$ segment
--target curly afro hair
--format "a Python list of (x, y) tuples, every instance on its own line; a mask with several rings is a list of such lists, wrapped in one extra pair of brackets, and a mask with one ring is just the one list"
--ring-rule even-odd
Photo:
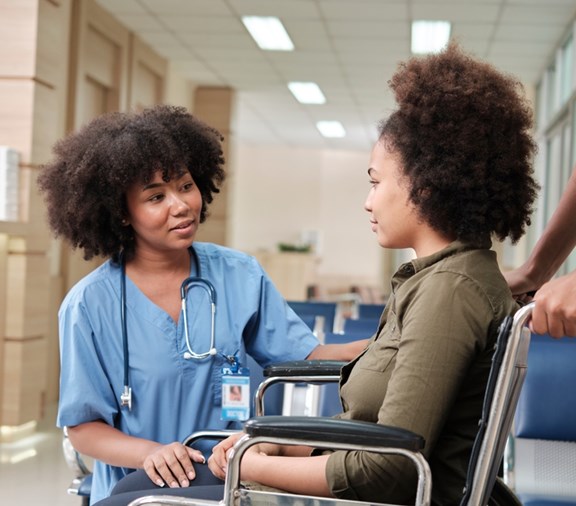
[(122, 250), (128, 258), (135, 253), (131, 228), (121, 225), (127, 214), (125, 195), (129, 187), (136, 183), (145, 184), (152, 180), (155, 173), (160, 170), (165, 181), (189, 171), (200, 191), (203, 200), (200, 221), (206, 220), (207, 208), (224, 179), (222, 137), (220, 133), (188, 113), (185, 108), (162, 105), (146, 109), (140, 113), (109, 113), (96, 118), (77, 132), (56, 143), (54, 149), (55, 159), (42, 167), (38, 179), (39, 190), (44, 193), (48, 214), (48, 221), (55, 235), (65, 237), (73, 248), (81, 248), (87, 260), (95, 256), (116, 257)]
[(532, 163), (536, 150), (536, 145), (531, 135), (532, 111), (517, 80), (498, 71), (491, 65), (477, 60), (464, 53), (454, 41), (443, 52), (423, 57), (415, 57), (402, 64), (389, 82), (399, 107), (379, 127), (380, 140), (401, 156), (404, 175), (408, 185), (410, 201), (414, 204), (422, 219), (435, 229), (455, 239), (475, 243), (495, 235), (500, 241), (509, 236), (513, 244), (521, 237), (528, 225), (539, 186), (533, 177)]

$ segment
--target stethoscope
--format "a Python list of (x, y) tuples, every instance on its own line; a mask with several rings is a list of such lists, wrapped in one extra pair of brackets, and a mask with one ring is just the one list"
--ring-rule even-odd
[[(192, 276), (185, 279), (182, 283), (180, 289), (181, 303), (184, 331), (187, 351), (183, 354), (183, 358), (200, 360), (217, 354), (217, 350), (215, 346), (215, 324), (216, 302), (216, 290), (211, 282), (201, 277), (200, 264), (194, 248), (190, 247), (191, 255), (194, 260), (196, 271), (196, 276)], [(211, 314), (210, 347), (206, 352), (197, 353), (193, 351), (190, 342), (186, 297), (189, 291), (194, 286), (200, 287), (206, 291), (210, 300)], [(124, 385), (122, 394), (120, 396), (120, 407), (126, 407), (131, 411), (132, 403), (132, 389), (129, 383), (129, 361), (128, 338), (126, 318), (126, 277), (125, 262), (123, 257), (120, 258), (121, 270), (121, 325), (123, 346), (124, 376)]]

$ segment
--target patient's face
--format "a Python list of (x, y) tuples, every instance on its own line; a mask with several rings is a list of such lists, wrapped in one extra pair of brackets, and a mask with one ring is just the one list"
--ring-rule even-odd
[(418, 226), (417, 215), (413, 206), (408, 199), (408, 186), (402, 179), (400, 158), (395, 152), (390, 152), (383, 141), (378, 141), (373, 148), (368, 172), (371, 186), (364, 208), (370, 213), (370, 222), (373, 230), (376, 234), (378, 242), (382, 247), (393, 248), (414, 248), (414, 235)]

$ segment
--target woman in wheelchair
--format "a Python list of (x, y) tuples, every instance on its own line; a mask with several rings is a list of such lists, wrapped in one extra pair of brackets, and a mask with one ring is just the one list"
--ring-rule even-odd
[(106, 498), (118, 480), (140, 467), (155, 483), (185, 486), (197, 476), (194, 464), (204, 461), (202, 454), (181, 443), (193, 430), (241, 428), (239, 421), (247, 417), (250, 402), (235, 404), (225, 412), (222, 400), (223, 385), (247, 385), (247, 353), (261, 366), (286, 360), (313, 358), (352, 359), (366, 343), (323, 346), (289, 306), (253, 257), (213, 244), (194, 241), (199, 226), (206, 218), (208, 207), (224, 178), (221, 134), (178, 107), (158, 106), (138, 114), (114, 113), (99, 117), (78, 132), (56, 144), (54, 161), (43, 167), (38, 182), (47, 199), (49, 221), (55, 232), (83, 251), (86, 260), (99, 255), (109, 259), (73, 286), (59, 310), (61, 368), (58, 425), (68, 427), (68, 437), (78, 451), (95, 459), (90, 501)]
[[(536, 145), (531, 137), (531, 110), (516, 80), (465, 54), (454, 42), (439, 54), (413, 58), (402, 64), (389, 82), (399, 107), (379, 125), (379, 137), (372, 151), (368, 171), (370, 189), (364, 205), (379, 245), (385, 248), (413, 248), (416, 257), (398, 268), (391, 281), (391, 294), (379, 329), (365, 350), (342, 370), (340, 389), (343, 411), (338, 418), (369, 421), (404, 428), (423, 436), (426, 442), (423, 452), (433, 474), (433, 502), (444, 505), (457, 504), (462, 496), (467, 466), (476, 432), (499, 323), (518, 309), (499, 267), (495, 252), (491, 250), (491, 238), (518, 240), (526, 230), (538, 186), (533, 178), (531, 164)], [(264, 444), (249, 448), (242, 461), (241, 476), (247, 488), (271, 487), (289, 492), (349, 499), (406, 504), (414, 501), (416, 473), (406, 458), (363, 451), (319, 451), (312, 448)], [(215, 476), (224, 480), (228, 453), (239, 434), (216, 444), (207, 465)], [(103, 501), (102, 505), (125, 504), (136, 495), (127, 492)], [(168, 492), (175, 495), (198, 497), (192, 487)], [(154, 493), (147, 489), (138, 495)]]

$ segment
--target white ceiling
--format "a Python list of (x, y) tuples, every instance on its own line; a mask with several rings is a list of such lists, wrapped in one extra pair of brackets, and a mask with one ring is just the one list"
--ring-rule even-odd
[[(395, 106), (386, 84), (398, 62), (410, 56), (410, 22), (415, 19), (444, 19), (453, 22), (452, 33), (468, 51), (515, 75), (527, 84), (534, 84), (576, 12), (576, 0), (96, 0), (158, 52), (171, 61), (180, 72), (196, 84), (229, 86), (237, 91), (237, 100), (232, 128), (236, 138), (248, 143), (267, 144), (272, 143), (295, 147), (368, 150), (374, 141), (376, 123)], [(294, 52), (261, 52), (245, 29), (240, 18), (244, 15), (276, 15), (282, 20), (296, 47)], [(317, 81), (327, 98), (325, 105), (303, 105), (294, 100), (285, 83), (293, 81)], [(340, 120), (348, 133), (344, 139), (325, 140), (314, 127), (317, 120)]]

